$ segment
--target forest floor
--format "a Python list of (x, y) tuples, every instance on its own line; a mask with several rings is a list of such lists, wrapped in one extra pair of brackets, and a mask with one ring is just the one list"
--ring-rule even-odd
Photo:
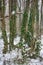
[[(41, 44), (42, 44), (41, 48), (42, 48), (40, 52), (40, 56), (42, 57), (41, 62), (39, 58), (35, 59), (25, 58), (26, 61), (22, 64), (22, 62), (21, 64), (22, 60), (21, 62), (17, 61), (16, 62), (18, 55), (20, 59), (21, 57), (22, 59), (21, 51), (20, 49), (17, 53), (17, 49), (13, 50), (9, 53), (8, 52), (5, 54), (2, 53), (2, 51), (4, 46), (3, 41), (4, 40), (0, 38), (0, 65), (43, 65), (43, 35), (41, 35)], [(15, 42), (15, 45), (19, 42), (20, 38), (21, 37), (17, 37), (14, 42)]]

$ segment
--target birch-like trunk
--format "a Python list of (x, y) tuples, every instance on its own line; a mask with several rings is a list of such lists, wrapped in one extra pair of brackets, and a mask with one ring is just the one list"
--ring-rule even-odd
[(5, 13), (5, 0), (2, 0), (2, 5), (1, 9), (2, 7), (1, 13), (2, 23), (1, 21), (2, 27), (2, 35), (4, 42), (4, 46), (3, 53), (6, 53), (8, 50), (8, 43), (7, 39), (6, 30), (5, 19), (5, 15), (4, 17)]

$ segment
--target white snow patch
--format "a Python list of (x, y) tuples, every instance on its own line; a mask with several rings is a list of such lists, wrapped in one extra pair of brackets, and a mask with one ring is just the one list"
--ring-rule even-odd
[(0, 52), (1, 54), (4, 47), (4, 43), (3, 45), (4, 42), (3, 39), (0, 39)]
[(43, 35), (41, 35), (41, 44), (43, 44)]
[(37, 59), (31, 59), (31, 62), (34, 62), (32, 63), (36, 62), (36, 63), (40, 61)]
[(0, 61), (0, 65), (3, 65), (3, 61)]
[(18, 35), (14, 40), (14, 45), (17, 45), (20, 41), (20, 37)]
[(43, 57), (43, 35), (41, 35), (41, 42), (42, 46), (41, 47), (40, 56)]
[(2, 53), (1, 55), (0, 53), (0, 58), (3, 57)]
[(2, 32), (0, 32), (0, 39), (2, 36)]
[(27, 51), (28, 51), (32, 48), (26, 48), (28, 49), (24, 49)]
[(18, 55), (17, 50), (16, 48), (15, 50), (13, 50), (10, 52), (12, 60), (14, 58), (17, 58)]
[(6, 53), (5, 56), (5, 60), (10, 60), (10, 57), (11, 59), (10, 53)]
[(43, 50), (40, 51), (40, 55), (43, 59)]
[(15, 13), (15, 11), (12, 11), (12, 15), (16, 14)]
[(22, 55), (21, 51), (23, 50), (19, 49), (18, 56), (19, 56), (18, 59), (22, 59)]

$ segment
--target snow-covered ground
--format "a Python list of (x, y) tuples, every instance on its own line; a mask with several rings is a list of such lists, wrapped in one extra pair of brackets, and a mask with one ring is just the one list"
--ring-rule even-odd
[[(4, 45), (3, 39), (0, 38), (0, 65), (18, 65), (20, 64), (16, 64), (18, 63), (13, 61), (18, 59), (17, 58), (21, 59), (22, 58), (21, 49), (18, 51), (17, 47), (14, 51), (13, 49), (10, 53), (7, 52), (6, 54), (2, 54), (2, 52)], [(20, 65), (43, 65), (43, 58), (41, 62), (39, 59), (39, 58), (35, 59), (27, 59), (27, 61), (23, 64)], [(41, 35), (41, 44), (42, 44), (41, 48), (42, 48), (40, 52), (40, 56), (43, 57), (43, 35)], [(20, 42), (20, 37), (18, 35), (16, 39), (15, 37), (14, 44), (14, 45), (18, 44), (19, 40)]]

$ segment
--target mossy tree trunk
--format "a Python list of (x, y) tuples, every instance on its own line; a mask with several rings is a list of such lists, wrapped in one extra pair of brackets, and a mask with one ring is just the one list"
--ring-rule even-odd
[[(31, 49), (30, 52), (30, 53), (35, 52), (36, 52), (36, 54), (37, 56), (40, 50), (40, 42), (36, 43), (36, 42), (38, 38), (39, 28), (39, 17), (38, 4), (38, 0), (33, 0), (31, 6), (30, 15), (28, 27), (28, 35), (27, 36), (29, 37), (28, 40), (30, 44)], [(37, 34), (35, 39), (34, 34), (34, 23), (36, 23), (36, 34)], [(35, 19), (35, 17), (36, 17), (36, 18)], [(37, 47), (37, 45), (38, 45), (38, 46)], [(37, 49), (37, 50), (36, 51), (36, 49)]]
[[(13, 0), (9, 1), (10, 3), (9, 2), (10, 10), (10, 24), (9, 22), (10, 28), (10, 49), (11, 51), (14, 47), (14, 39), (16, 35), (16, 6), (17, 0)], [(14, 13), (14, 14), (11, 13), (15, 12)]]
[(22, 47), (22, 42), (23, 42), (22, 38), (24, 38), (26, 42), (26, 26), (28, 19), (28, 13), (30, 0), (27, 0), (26, 2), (26, 6), (24, 10), (22, 22), (21, 29), (21, 36), (20, 43)]
[[(33, 4), (34, 4), (33, 7), (33, 19), (32, 17), (33, 23), (32, 22), (33, 28), (33, 40), (32, 38), (33, 44), (32, 42), (31, 48), (34, 53), (35, 50), (35, 43), (37, 39), (34, 38), (34, 29), (35, 17), (36, 15), (36, 27), (38, 27), (39, 16), (38, 9), (38, 0), (34, 0), (36, 1), (33, 0)], [(37, 32), (36, 35), (38, 33), (38, 29), (36, 30)]]
[(6, 53), (8, 49), (8, 43), (7, 39), (6, 30), (5, 19), (5, 15), (4, 17), (5, 13), (5, 0), (2, 0), (1, 9), (1, 13), (2, 23), (1, 21), (2, 27), (2, 35), (4, 42), (4, 46), (3, 53)]

